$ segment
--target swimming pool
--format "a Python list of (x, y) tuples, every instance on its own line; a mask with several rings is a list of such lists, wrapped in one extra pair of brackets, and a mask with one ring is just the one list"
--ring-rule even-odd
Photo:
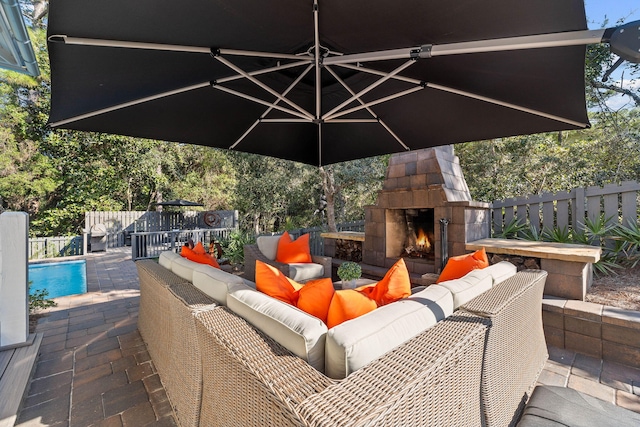
[(30, 294), (33, 295), (35, 291), (44, 289), (48, 290), (48, 294), (47, 298), (55, 298), (68, 295), (87, 293), (86, 272), (86, 260), (73, 260), (75, 261), (51, 262), (32, 264), (29, 265)]

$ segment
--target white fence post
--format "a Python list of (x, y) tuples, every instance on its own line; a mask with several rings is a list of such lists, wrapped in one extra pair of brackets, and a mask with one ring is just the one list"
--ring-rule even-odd
[(28, 313), (28, 251), (27, 247), (28, 237), (28, 214), (24, 212), (5, 212), (0, 215), (0, 347), (13, 346), (24, 344), (27, 340), (29, 332)]

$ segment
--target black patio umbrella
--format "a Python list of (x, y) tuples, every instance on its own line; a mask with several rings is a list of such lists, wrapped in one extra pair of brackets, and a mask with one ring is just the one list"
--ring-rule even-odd
[(164, 201), (156, 203), (156, 205), (165, 206), (171, 206), (188, 207), (205, 206), (201, 203), (193, 202), (181, 199), (173, 199), (175, 200)]
[[(205, 145), (267, 155), (318, 165), (389, 153), (481, 139), (588, 127), (584, 86), (585, 45), (622, 37), (619, 30), (587, 31), (583, 0), (460, 0), (453, 2), (430, 0), (383, 1), (379, 0), (91, 0), (50, 0), (48, 35), (52, 83), (50, 124), (54, 127), (103, 132)], [(638, 39), (638, 24), (626, 28), (631, 41)], [(629, 58), (638, 60), (631, 48)]]

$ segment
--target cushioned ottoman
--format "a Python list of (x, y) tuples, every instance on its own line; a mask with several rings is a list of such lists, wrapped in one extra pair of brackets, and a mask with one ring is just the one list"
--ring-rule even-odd
[(524, 411), (518, 427), (556, 427), (560, 426), (579, 427), (597, 427), (614, 425), (618, 427), (635, 427), (640, 426), (640, 414), (617, 406), (611, 403), (604, 401), (569, 388), (550, 386), (537, 386), (534, 391)]

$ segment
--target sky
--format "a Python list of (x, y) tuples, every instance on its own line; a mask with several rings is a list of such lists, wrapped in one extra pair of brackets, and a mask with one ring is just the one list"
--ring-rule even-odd
[[(622, 19), (626, 22), (636, 21), (640, 20), (640, 1), (636, 0), (584, 0), (587, 19), (587, 24), (589, 29), (601, 29), (607, 18), (608, 20), (606, 27), (611, 27), (616, 26), (618, 20)], [(624, 87), (630, 89), (636, 89), (640, 88), (640, 79), (633, 81), (629, 81), (629, 71), (625, 71), (624, 67), (620, 67), (611, 77), (611, 81), (615, 81)], [(615, 109), (621, 108), (626, 105), (631, 107), (628, 97), (619, 96), (609, 102), (609, 106)]]

